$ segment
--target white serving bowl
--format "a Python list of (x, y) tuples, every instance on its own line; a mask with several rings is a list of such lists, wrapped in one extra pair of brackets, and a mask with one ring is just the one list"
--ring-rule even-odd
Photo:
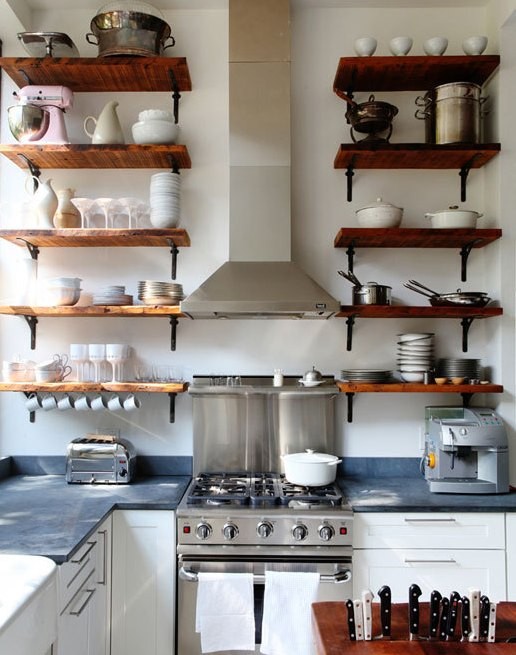
[(132, 133), (133, 139), (136, 144), (175, 144), (177, 140), (179, 131), (178, 125), (168, 120), (156, 119), (150, 119), (143, 121), (139, 121), (132, 125)]
[(390, 40), (389, 44), (389, 48), (392, 54), (396, 56), (403, 56), (408, 54), (412, 47), (413, 43), (413, 38), (406, 36), (398, 36)]
[(438, 37), (432, 37), (428, 39), (424, 42), (423, 47), (425, 53), (430, 56), (439, 56), (444, 54), (448, 45), (448, 39), (445, 37)]
[(57, 277), (53, 278), (46, 279), (44, 283), (48, 288), (61, 287), (72, 287), (76, 288), (80, 287), (80, 284), (83, 280), (79, 278)]
[(487, 46), (488, 40), (487, 36), (472, 36), (467, 38), (463, 41), (462, 46), (463, 50), (466, 55), (481, 55), (485, 50)]
[(75, 287), (58, 286), (56, 287), (48, 287), (44, 290), (45, 302), (52, 306), (68, 306), (75, 305), (80, 298), (81, 288)]
[(361, 57), (368, 56), (372, 56), (376, 50), (377, 46), (377, 40), (373, 37), (359, 37), (354, 42), (354, 49), (356, 54)]
[(403, 371), (399, 373), (401, 377), (405, 382), (424, 382), (424, 371), (412, 372)]

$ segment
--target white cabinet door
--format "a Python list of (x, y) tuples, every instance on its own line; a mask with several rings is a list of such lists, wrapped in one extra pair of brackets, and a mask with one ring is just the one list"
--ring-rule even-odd
[(390, 585), (394, 602), (407, 602), (409, 586), (413, 583), (419, 584), (423, 593), (421, 601), (428, 601), (430, 593), (434, 588), (444, 595), (448, 595), (453, 591), (457, 591), (462, 595), (471, 587), (477, 587), (493, 601), (505, 601), (505, 550), (402, 549), (366, 549), (353, 551), (354, 594), (357, 598), (363, 589), (370, 589), (375, 594), (384, 585)]
[(174, 511), (128, 510), (114, 512), (113, 521), (112, 602), (112, 630), (111, 655), (173, 655), (175, 630), (174, 622), (175, 608), (175, 516)]
[(110, 625), (111, 603), (111, 553), (112, 531), (112, 520), (110, 515), (96, 531), (95, 538), (97, 545), (96, 551), (95, 586), (95, 592), (89, 612), (88, 636), (89, 648), (89, 655), (110, 655)]
[(508, 513), (506, 516), (506, 541), (507, 563), (507, 601), (516, 601), (516, 514), (512, 513)]

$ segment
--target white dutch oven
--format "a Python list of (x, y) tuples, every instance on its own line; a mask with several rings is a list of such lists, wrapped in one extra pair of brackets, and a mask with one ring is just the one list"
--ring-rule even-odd
[(284, 464), (286, 478), (290, 483), (303, 486), (322, 486), (333, 483), (336, 477), (337, 466), (342, 460), (335, 456), (323, 453), (314, 452), (313, 450), (308, 449), (303, 453), (294, 453), (281, 456)]
[(356, 211), (357, 220), (361, 227), (379, 228), (398, 227), (402, 221), (403, 209), (383, 201), (382, 198), (377, 198), (376, 202), (371, 204)]
[(475, 211), (459, 209), (457, 206), (451, 206), (449, 209), (425, 214), (425, 217), (431, 219), (432, 228), (476, 228), (477, 220), (484, 215)]

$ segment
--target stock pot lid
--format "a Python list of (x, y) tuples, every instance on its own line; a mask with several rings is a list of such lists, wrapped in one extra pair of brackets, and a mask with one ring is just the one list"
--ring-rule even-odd
[(294, 453), (283, 455), (283, 459), (288, 460), (293, 463), (314, 464), (332, 463), (337, 461), (338, 457), (328, 454), (315, 452), (312, 450), (308, 449), (302, 453)]

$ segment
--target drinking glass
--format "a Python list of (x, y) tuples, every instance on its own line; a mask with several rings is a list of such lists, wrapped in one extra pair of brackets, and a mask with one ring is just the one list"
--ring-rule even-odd
[(82, 228), (88, 227), (89, 211), (93, 203), (93, 199), (82, 197), (75, 197), (71, 199), (72, 204), (78, 209), (81, 215), (81, 222)]
[(94, 369), (94, 382), (102, 382), (102, 365), (106, 360), (106, 344), (88, 344), (88, 356), (90, 361), (93, 365)]
[(113, 198), (97, 198), (92, 203), (87, 213), (88, 217), (88, 228), (108, 228), (109, 205), (112, 203)]
[(77, 373), (76, 375), (77, 381), (87, 381), (89, 378), (89, 370), (87, 374), (87, 367), (89, 367), (89, 349), (88, 344), (70, 344), (70, 360), (76, 364), (76, 369)]
[(125, 344), (106, 344), (106, 359), (111, 364), (112, 370), (112, 377), (111, 382), (118, 382), (123, 380), (123, 363), (129, 358), (129, 346)]

